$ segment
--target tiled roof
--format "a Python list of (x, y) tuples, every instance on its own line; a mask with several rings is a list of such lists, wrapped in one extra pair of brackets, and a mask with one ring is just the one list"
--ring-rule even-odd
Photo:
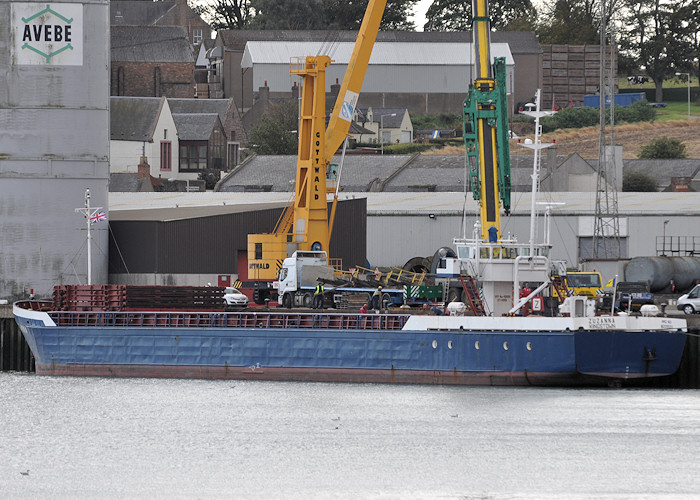
[(179, 26), (111, 26), (111, 61), (116, 62), (183, 62), (194, 63), (195, 55), (188, 39), (187, 29)]
[(110, 97), (110, 140), (137, 141), (143, 142), (151, 140), (164, 98), (142, 97)]

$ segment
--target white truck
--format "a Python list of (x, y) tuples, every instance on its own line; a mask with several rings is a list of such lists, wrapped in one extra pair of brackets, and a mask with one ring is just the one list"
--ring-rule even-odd
[[(329, 265), (326, 251), (295, 251), (292, 256), (285, 259), (279, 271), (277, 280), (273, 283), (273, 287), (277, 290), (279, 303), (285, 308), (300, 307), (312, 308), (315, 288), (319, 279), (330, 281), (334, 279), (334, 269)], [(371, 298), (376, 288), (346, 285), (335, 286), (325, 285), (325, 295), (326, 299), (332, 296), (332, 300), (325, 300), (325, 306), (337, 307), (343, 301), (343, 297), (354, 296), (360, 296), (362, 302), (367, 302), (371, 307)], [(386, 303), (401, 304), (403, 299), (403, 288), (383, 288), (382, 293), (382, 306)]]

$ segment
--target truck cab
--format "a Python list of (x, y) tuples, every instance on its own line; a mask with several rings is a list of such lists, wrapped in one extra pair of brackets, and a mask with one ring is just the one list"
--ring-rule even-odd
[(272, 284), (277, 290), (280, 302), (285, 307), (300, 306), (311, 307), (313, 303), (313, 291), (319, 279), (333, 279), (334, 271), (328, 263), (328, 258), (325, 251), (295, 251), (292, 256), (285, 259), (278, 273), (277, 280)]
[(565, 278), (566, 285), (568, 289), (573, 291), (573, 295), (579, 295), (591, 297), (596, 297), (602, 289), (602, 278), (600, 273), (594, 271), (592, 272), (567, 272)]

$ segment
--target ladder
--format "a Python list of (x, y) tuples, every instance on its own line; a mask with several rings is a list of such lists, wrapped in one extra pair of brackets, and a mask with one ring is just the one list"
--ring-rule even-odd
[(570, 293), (562, 277), (558, 275), (554, 275), (551, 280), (553, 292), (557, 296), (560, 303), (563, 303), (566, 297), (570, 295)]
[(460, 274), (460, 280), (465, 293), (465, 297), (469, 304), (472, 311), (475, 316), (486, 316), (486, 312), (484, 306), (478, 287), (474, 278), (470, 275), (464, 276)]

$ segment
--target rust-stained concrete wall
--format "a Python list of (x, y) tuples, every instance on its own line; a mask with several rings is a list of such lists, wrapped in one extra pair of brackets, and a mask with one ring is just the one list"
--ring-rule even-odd
[[(86, 220), (74, 209), (83, 206), (86, 187), (91, 189), (91, 205), (107, 208), (109, 136), (109, 10), (107, 1), (94, 1), (51, 3), (49, 12), (46, 2), (11, 2), (0, 0), (0, 18), (5, 20), (0, 27), (0, 72), (3, 76), (0, 99), (0, 298), (13, 299), (26, 296), (32, 288), (38, 298), (49, 296), (55, 283), (87, 283)], [(105, 282), (107, 277), (107, 224), (103, 222), (93, 226), (92, 278), (94, 283)], [(46, 39), (43, 24), (52, 26), (50, 40)], [(32, 45), (31, 52), (42, 56), (38, 59), (22, 46)], [(59, 37), (54, 26), (61, 26)], [(72, 35), (68, 42), (66, 32)]]

